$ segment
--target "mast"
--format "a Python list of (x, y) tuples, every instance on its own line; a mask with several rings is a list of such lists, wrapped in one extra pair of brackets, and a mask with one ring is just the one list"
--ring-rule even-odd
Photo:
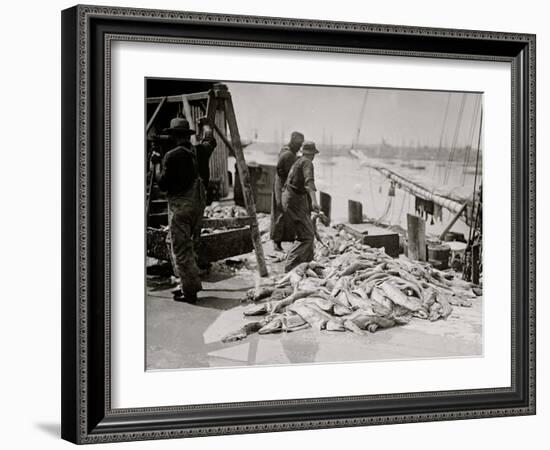
[(358, 146), (362, 123), (366, 105), (368, 97), (369, 92), (369, 88), (365, 89), (365, 94), (361, 108), (359, 116), (356, 134), (354, 141), (352, 143), (352, 149), (357, 147)]

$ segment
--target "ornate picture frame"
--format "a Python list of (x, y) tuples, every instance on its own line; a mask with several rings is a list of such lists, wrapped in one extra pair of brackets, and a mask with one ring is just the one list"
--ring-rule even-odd
[[(62, 437), (76, 444), (247, 433), (535, 414), (535, 35), (526, 34), (291, 19), (91, 6), (76, 6), (62, 12)], [(511, 65), (512, 237), (511, 386), (484, 389), (316, 398), (123, 409), (113, 409), (111, 405), (111, 331), (110, 212), (110, 152), (111, 44), (116, 41), (130, 41), (289, 50), (506, 62)]]

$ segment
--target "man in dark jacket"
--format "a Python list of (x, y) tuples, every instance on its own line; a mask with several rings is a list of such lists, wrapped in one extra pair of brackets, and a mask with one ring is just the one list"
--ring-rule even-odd
[(284, 213), (293, 224), (296, 235), (296, 241), (287, 256), (285, 267), (286, 273), (301, 263), (312, 261), (314, 256), (314, 246), (315, 232), (311, 216), (311, 210), (319, 212), (320, 208), (316, 198), (316, 189), (314, 175), (313, 159), (318, 152), (314, 142), (304, 142), (302, 150), (303, 156), (297, 159), (289, 171), (282, 195), (282, 204)]
[[(206, 190), (209, 178), (209, 159), (216, 145), (216, 141), (213, 137), (212, 129), (204, 117), (198, 124), (202, 126), (203, 138), (199, 144), (193, 146), (190, 141), (190, 136), (196, 133), (191, 130), (186, 119), (178, 117), (171, 120), (170, 125), (164, 132), (173, 136), (176, 146), (165, 154), (161, 170), (158, 164), (155, 171), (159, 188), (167, 194), (169, 213), (169, 233), (172, 261), (175, 273), (180, 279), (180, 288), (174, 295), (174, 300), (184, 300), (190, 302), (196, 302), (197, 294), (202, 288), (197, 262), (198, 258), (197, 254), (200, 238), (202, 219), (205, 206)], [(158, 161), (160, 155), (156, 154), (153, 162)]]
[(292, 132), (289, 144), (283, 147), (280, 151), (274, 183), (272, 195), (271, 216), (271, 238), (274, 243), (274, 249), (278, 251), (283, 251), (281, 244), (284, 241), (293, 241), (295, 237), (295, 231), (291, 223), (285, 216), (282, 206), (282, 191), (291, 167), (297, 159), (297, 153), (301, 147), (304, 141), (304, 135), (299, 132)]

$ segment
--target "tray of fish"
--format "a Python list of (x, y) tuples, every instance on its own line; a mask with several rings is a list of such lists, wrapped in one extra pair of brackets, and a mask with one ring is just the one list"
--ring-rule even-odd
[(215, 219), (220, 219), (238, 217), (245, 217), (248, 215), (246, 209), (242, 207), (235, 205), (227, 205), (223, 206), (216, 202), (214, 202), (210, 205), (206, 206), (203, 215), (205, 217)]
[(222, 342), (231, 342), (243, 339), (254, 333), (263, 334), (293, 332), (309, 328), (330, 332), (349, 332), (362, 335), (397, 326), (405, 326), (414, 318), (430, 321), (445, 320), (451, 315), (454, 307), (469, 307), (481, 293), (480, 287), (465, 281), (451, 271), (441, 271), (428, 264), (410, 260), (406, 258), (393, 258), (387, 255), (383, 249), (372, 248), (359, 242), (341, 230), (333, 233), (322, 233), (322, 245), (318, 245), (314, 261), (302, 264), (277, 279), (271, 285), (249, 290), (246, 299), (251, 305), (244, 312), (244, 326), (222, 338)]

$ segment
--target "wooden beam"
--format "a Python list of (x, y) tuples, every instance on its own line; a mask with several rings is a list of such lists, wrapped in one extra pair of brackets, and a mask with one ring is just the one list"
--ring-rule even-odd
[(408, 257), (412, 260), (425, 261), (427, 260), (426, 249), (425, 226), (425, 222), (421, 217), (407, 213), (407, 225), (408, 229), (407, 233), (408, 243)]
[(444, 240), (445, 236), (460, 217), (465, 210), (466, 210), (467, 204), (468, 203), (464, 203), (462, 207), (455, 215), (440, 235), (439, 238), (440, 240)]
[[(191, 108), (191, 107), (187, 98), (184, 94), (181, 98), (182, 101), (184, 114), (189, 124), (190, 129), (196, 132), (197, 131), (195, 122), (192, 115)], [(198, 143), (196, 134), (191, 136), (190, 140), (193, 145), (197, 145), (197, 143)]]
[[(234, 151), (231, 143), (224, 132), (221, 131), (217, 124), (213, 121), (211, 122), (212, 126), (214, 130), (217, 134), (222, 140), (230, 152), (231, 156), (234, 156)], [(209, 97), (206, 110), (202, 104), (199, 104), (199, 105), (203, 111), (207, 116), (208, 118), (207, 110), (209, 111), (213, 108), (209, 108), (210, 103), (210, 99)]]
[(161, 101), (158, 104), (158, 105), (146, 126), (146, 132), (145, 134), (147, 135), (155, 120), (160, 110), (165, 103), (166, 101), (166, 97), (163, 97)]
[(166, 103), (178, 103), (182, 101), (182, 96), (185, 96), (189, 102), (193, 101), (202, 100), (206, 100), (208, 97), (208, 91), (202, 92), (186, 94), (167, 96), (165, 97), (149, 97), (146, 100), (147, 103), (150, 104), (160, 103), (163, 98), (166, 98)]
[(253, 193), (251, 188), (250, 175), (243, 153), (240, 136), (237, 124), (236, 117), (230, 93), (225, 85), (216, 85), (215, 88), (216, 99), (224, 103), (227, 121), (231, 137), (231, 140), (243, 193), (246, 208), (249, 216), (252, 220), (250, 227), (252, 238), (258, 264), (258, 269), (260, 276), (264, 277), (268, 275), (259, 228), (258, 226), (256, 208)]

